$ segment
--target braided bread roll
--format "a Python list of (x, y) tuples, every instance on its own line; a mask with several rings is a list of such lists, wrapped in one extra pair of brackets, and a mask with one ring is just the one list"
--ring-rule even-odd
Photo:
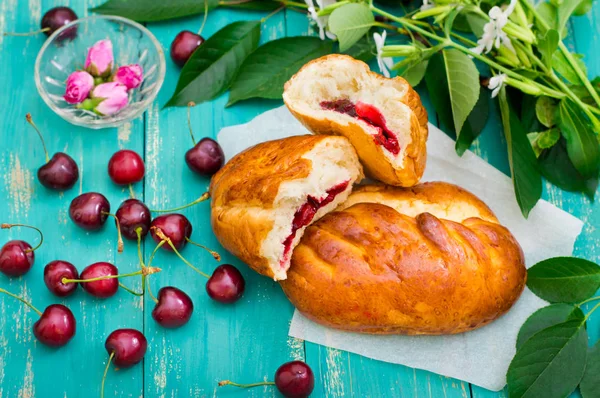
[(368, 65), (349, 56), (336, 54), (325, 56), (309, 62), (285, 84), (283, 98), (286, 105), (294, 116), (313, 133), (345, 136), (352, 142), (368, 175), (387, 184), (406, 187), (416, 185), (423, 174), (426, 161), (426, 143), (428, 134), (427, 113), (414, 89), (401, 77), (390, 79), (370, 71)]
[(425, 334), (430, 335), (462, 333), (486, 325), (508, 311), (524, 289), (526, 277), (523, 252), (515, 239), (507, 229), (499, 224), (491, 210), (477, 197), (459, 187), (446, 183), (437, 182), (421, 184), (409, 189), (380, 186), (365, 186), (357, 189), (341, 207), (307, 228), (299, 245), (295, 248), (287, 280), (280, 282), (283, 290), (293, 304), (307, 317), (326, 326), (356, 332), (376, 334)]

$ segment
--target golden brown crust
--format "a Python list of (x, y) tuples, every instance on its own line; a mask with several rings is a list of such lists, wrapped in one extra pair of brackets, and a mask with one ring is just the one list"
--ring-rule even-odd
[[(474, 218), (467, 218), (461, 223), (440, 219), (425, 211), (415, 217), (399, 213), (390, 207), (377, 203), (357, 203), (344, 210), (331, 213), (307, 229), (301, 243), (295, 249), (287, 280), (280, 282), (284, 292), (296, 307), (307, 317), (324, 325), (350, 331), (378, 334), (452, 334), (465, 332), (485, 325), (507, 312), (523, 291), (526, 279), (523, 251), (508, 230), (495, 222)], [(424, 195), (430, 198), (445, 198), (440, 186), (434, 185), (429, 193), (427, 186), (415, 187), (410, 195)], [(469, 194), (456, 199), (472, 201)]]
[(365, 132), (360, 124), (351, 122), (347, 125), (343, 125), (333, 120), (316, 118), (307, 113), (301, 113), (294, 106), (293, 102), (284, 95), (284, 102), (290, 111), (307, 129), (316, 134), (339, 135), (347, 137), (352, 143), (355, 148), (368, 175), (384, 183), (397, 186), (409, 187), (418, 183), (424, 172), (426, 161), (426, 143), (428, 135), (427, 112), (420, 100), (418, 93), (401, 76), (390, 79), (370, 71), (367, 64), (346, 55), (332, 54), (313, 60), (302, 67), (299, 72), (286, 83), (284, 91), (288, 89), (296, 77), (302, 73), (304, 69), (320, 64), (328, 63), (333, 60), (342, 60), (358, 63), (364, 66), (364, 73), (372, 78), (401, 84), (406, 86), (407, 90), (401, 101), (411, 109), (413, 113), (410, 120), (411, 128), (411, 142), (406, 148), (406, 155), (401, 168), (395, 168), (385, 156), (381, 145), (377, 145), (371, 136)]

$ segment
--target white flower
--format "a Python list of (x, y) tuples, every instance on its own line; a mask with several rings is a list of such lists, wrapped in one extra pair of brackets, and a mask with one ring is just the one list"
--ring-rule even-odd
[(393, 59), (390, 57), (382, 57), (383, 47), (384, 47), (387, 34), (384, 30), (382, 34), (374, 33), (373, 36), (375, 42), (377, 53), (377, 60), (380, 71), (385, 77), (390, 77), (389, 69), (393, 66)]
[(507, 74), (501, 73), (490, 78), (488, 86), (489, 89), (492, 90), (492, 98), (496, 97), (504, 84), (507, 78)]
[[(305, 0), (305, 2), (308, 7), (308, 16), (310, 20), (318, 26), (319, 30), (319, 35), (321, 40), (325, 40), (326, 35), (330, 39), (335, 40), (336, 36), (330, 32), (326, 31), (328, 16), (319, 17), (316, 9), (313, 0)], [(319, 10), (328, 6), (336, 2), (336, 0), (317, 0), (317, 5)]]
[(477, 46), (471, 50), (476, 53), (481, 54), (482, 52), (489, 53), (493, 47), (499, 48), (502, 44), (513, 52), (515, 52), (509, 37), (503, 30), (504, 26), (508, 23), (508, 19), (515, 7), (518, 0), (511, 0), (510, 4), (504, 11), (496, 5), (489, 12), (490, 21), (485, 24), (483, 36), (477, 41)]
[(435, 4), (432, 0), (423, 0), (423, 3), (421, 7), (420, 8), (421, 11), (424, 11), (432, 8), (436, 5)]

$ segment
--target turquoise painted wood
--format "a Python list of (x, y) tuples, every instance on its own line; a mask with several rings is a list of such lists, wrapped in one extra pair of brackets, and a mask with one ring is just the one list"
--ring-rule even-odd
[[(30, 274), (14, 280), (0, 275), (0, 286), (29, 298), (40, 309), (57, 301), (71, 307), (78, 321), (78, 332), (71, 344), (59, 350), (49, 349), (36, 342), (30, 331), (38, 316), (8, 297), (0, 296), (0, 397), (98, 397), (100, 382), (107, 355), (103, 346), (105, 337), (115, 328), (134, 327), (144, 331), (150, 344), (144, 363), (127, 370), (110, 371), (107, 382), (107, 397), (250, 397), (277, 396), (272, 387), (243, 390), (216, 387), (218, 380), (228, 378), (243, 382), (271, 379), (278, 365), (290, 359), (306, 359), (317, 376), (314, 397), (506, 397), (506, 392), (495, 393), (432, 373), (373, 360), (287, 337), (293, 309), (275, 283), (254, 273), (220, 248), (210, 230), (207, 202), (185, 211), (194, 226), (193, 239), (221, 251), (225, 261), (239, 266), (248, 284), (244, 299), (232, 306), (218, 305), (207, 298), (204, 288), (205, 280), (172, 255), (159, 252), (153, 263), (165, 270), (149, 279), (155, 294), (161, 286), (180, 286), (195, 302), (194, 315), (188, 325), (175, 331), (158, 328), (151, 317), (152, 301), (147, 297), (143, 300), (122, 291), (109, 300), (95, 300), (81, 291), (62, 301), (49, 294), (42, 281), (43, 265), (57, 258), (73, 262), (80, 270), (94, 261), (111, 261), (125, 273), (138, 269), (135, 243), (126, 242), (124, 254), (116, 254), (116, 233), (111, 222), (99, 233), (84, 233), (71, 223), (66, 212), (71, 199), (81, 192), (100, 191), (108, 197), (114, 209), (130, 194), (109, 182), (105, 167), (112, 152), (125, 147), (144, 155), (147, 167), (146, 179), (135, 187), (135, 194), (155, 210), (174, 207), (197, 198), (207, 189), (209, 181), (192, 174), (183, 163), (184, 152), (191, 146), (184, 109), (161, 110), (177, 82), (178, 70), (168, 59), (166, 80), (157, 100), (142, 117), (118, 129), (92, 131), (70, 125), (51, 112), (37, 95), (33, 79), (33, 67), (36, 54), (43, 42), (43, 37), (17, 38), (0, 36), (0, 74), (2, 81), (0, 99), (0, 221), (29, 223), (43, 228), (46, 238)], [(80, 165), (82, 177), (77, 187), (63, 193), (49, 192), (36, 181), (35, 172), (45, 159), (37, 137), (24, 121), (25, 114), (30, 111), (46, 138), (50, 151), (67, 151)], [(196, 136), (215, 136), (222, 127), (247, 122), (258, 114), (280, 105), (281, 101), (248, 101), (226, 109), (227, 96), (196, 106), (191, 113)], [(53, 0), (0, 0), (0, 32), (35, 30), (44, 11), (56, 5), (70, 4), (81, 17), (102, 0), (73, 1)], [(600, 206), (579, 195), (567, 193), (547, 185), (544, 197), (587, 222), (576, 248), (576, 254), (599, 262), (600, 232), (594, 228), (600, 221)], [(572, 20), (570, 47), (585, 55), (591, 77), (600, 74), (600, 58), (594, 53), (599, 43), (600, 6), (596, 3), (591, 15)], [(494, 110), (487, 128), (471, 149), (504, 172), (509, 173), (499, 114)], [(305, 16), (288, 10), (263, 23), (262, 41), (280, 37), (310, 34)], [(148, 25), (167, 52), (172, 38), (182, 29), (198, 30), (200, 17)], [(207, 37), (232, 20), (259, 19), (265, 14), (225, 10), (212, 12), (205, 29)], [(182, 254), (208, 274), (218, 263), (200, 249), (189, 245)], [(34, 243), (38, 240), (34, 232), (23, 229), (0, 231), (0, 241), (22, 238)], [(591, 343), (599, 339), (600, 319), (594, 316), (588, 329)], [(438, 124), (424, 87), (418, 87), (433, 124)], [(122, 281), (132, 288), (141, 289), (138, 278)], [(154, 246), (149, 239), (142, 250), (147, 259)]]

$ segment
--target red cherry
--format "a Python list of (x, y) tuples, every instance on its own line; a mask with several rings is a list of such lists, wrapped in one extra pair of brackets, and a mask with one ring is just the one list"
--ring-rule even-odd
[(179, 289), (174, 287), (164, 287), (159, 290), (158, 297), (158, 301), (152, 312), (153, 319), (162, 326), (168, 328), (177, 328), (187, 323), (192, 315), (193, 309), (193, 303), (190, 297), (185, 293)]
[(185, 155), (185, 160), (189, 168), (196, 173), (205, 176), (211, 176), (221, 169), (224, 163), (225, 158), (224, 153), (220, 145), (213, 139), (206, 137), (199, 141), (196, 145), (187, 151)]
[(35, 256), (32, 248), (28, 243), (20, 240), (12, 240), (3, 245), (0, 251), (0, 272), (1, 272), (8, 276), (15, 277), (21, 276), (27, 273), (33, 265)]
[[(74, 11), (67, 7), (56, 7), (47, 11), (44, 15), (41, 21), (41, 27), (45, 34), (49, 36), (61, 27), (74, 21), (78, 18)], [(62, 39), (68, 38), (71, 39), (75, 37), (78, 28), (75, 26), (66, 30), (60, 35)]]
[(126, 185), (141, 181), (143, 179), (145, 172), (145, 166), (142, 158), (136, 152), (129, 150), (120, 150), (113, 155), (109, 161), (108, 166), (108, 173), (113, 182), (120, 185)]
[[(118, 291), (119, 285), (118, 278), (112, 278), (110, 279), (106, 279), (90, 282), (82, 282), (81, 284), (83, 289), (93, 296), (100, 298), (107, 298), (113, 296)], [(90, 265), (83, 270), (80, 275), (80, 279), (84, 280), (106, 276), (114, 276), (118, 275), (118, 269), (114, 265), (107, 262), (99, 262)]]
[(55, 304), (47, 307), (40, 317), (38, 321), (33, 324), (33, 332), (36, 338), (45, 345), (56, 347), (63, 346), (69, 342), (76, 333), (76, 321), (71, 311), (63, 305)]
[(151, 223), (151, 214), (147, 206), (139, 200), (135, 199), (128, 199), (121, 204), (116, 213), (116, 217), (119, 222), (121, 232), (124, 237), (131, 240), (137, 240), (137, 235), (136, 230), (141, 227), (140, 235), (142, 238), (146, 236), (149, 231)]
[(205, 41), (203, 37), (188, 30), (184, 30), (177, 34), (170, 47), (170, 55), (175, 64), (181, 67), (183, 67), (196, 49)]
[(91, 231), (101, 229), (110, 213), (110, 204), (105, 196), (99, 193), (89, 192), (78, 196), (72, 200), (69, 209), (69, 213), (70, 217), (75, 224), (84, 229)]
[(206, 290), (210, 298), (221, 303), (232, 303), (240, 299), (244, 292), (245, 288), (245, 281), (242, 275), (237, 268), (229, 264), (223, 264), (216, 268), (206, 284)]
[(146, 352), (147, 346), (147, 341), (145, 337), (140, 331), (133, 329), (118, 329), (111, 333), (107, 338), (105, 344), (105, 348), (109, 354), (114, 354), (113, 361), (115, 365), (121, 368), (125, 368), (130, 367), (140, 362), (143, 358)]
[(308, 397), (312, 392), (314, 388), (314, 376), (310, 367), (305, 363), (301, 361), (291, 361), (280, 366), (277, 370), (275, 376), (275, 384), (278, 390), (287, 398), (301, 398)]
[[(187, 243), (187, 239), (190, 238), (192, 231), (192, 225), (186, 217), (180, 214), (169, 214), (165, 215), (159, 216), (152, 221), (150, 229), (152, 237), (156, 243), (160, 243), (163, 240), (156, 234), (156, 229), (160, 229), (165, 236), (169, 238), (177, 250), (181, 250)], [(162, 247), (169, 251), (173, 251), (169, 245), (165, 244)]]
[(62, 283), (63, 278), (70, 279), (78, 279), (79, 275), (77, 270), (74, 265), (68, 262), (59, 260), (55, 260), (47, 264), (44, 270), (44, 281), (48, 289), (56, 296), (63, 297), (70, 295), (77, 289), (77, 283)]

